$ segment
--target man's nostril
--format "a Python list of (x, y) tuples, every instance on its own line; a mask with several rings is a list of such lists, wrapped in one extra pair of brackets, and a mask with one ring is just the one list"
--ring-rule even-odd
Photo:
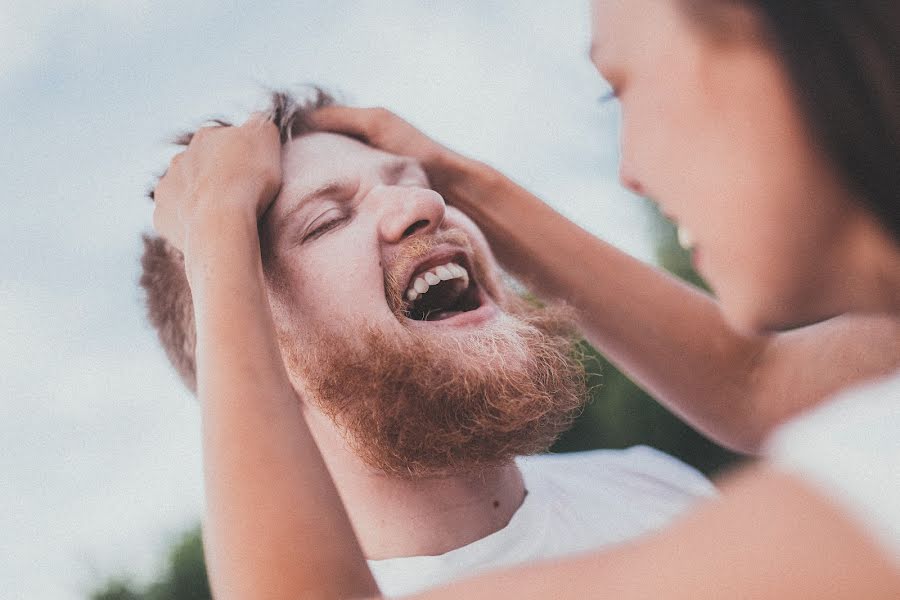
[(404, 231), (403, 236), (405, 238), (411, 235), (417, 231), (428, 226), (429, 222), (428, 220), (419, 220), (411, 225)]

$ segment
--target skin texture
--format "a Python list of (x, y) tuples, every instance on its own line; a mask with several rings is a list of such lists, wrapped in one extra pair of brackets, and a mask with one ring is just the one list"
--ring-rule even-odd
[[(859, 212), (839, 182), (830, 181), (820, 156), (805, 137), (778, 64), (765, 49), (739, 46), (715, 51), (669, 2), (654, 0), (596, 0), (594, 7), (594, 60), (620, 92), (626, 122), (623, 131), (624, 179), (659, 201), (666, 210), (693, 231), (702, 253), (701, 266), (723, 303), (725, 319), (712, 318), (713, 343), (735, 339), (727, 330), (759, 332), (801, 324), (849, 311), (897, 314), (899, 253), (869, 216)], [(220, 598), (295, 597), (349, 598), (376, 593), (354, 535), (283, 370), (266, 301), (255, 221), (277, 181), (277, 160), (247, 165), (246, 156), (272, 156), (277, 145), (270, 128), (252, 124), (228, 134), (205, 134), (172, 169), (169, 190), (158, 202), (157, 227), (185, 250), (189, 278), (198, 306), (199, 388), (204, 407), (204, 445), (209, 508), (207, 538), (214, 591)], [(763, 467), (745, 473), (712, 502), (666, 532), (614, 552), (489, 575), (426, 597), (480, 598), (583, 597), (607, 593), (618, 598), (830, 598), (847, 597), (894, 598), (900, 594), (900, 576), (852, 519), (805, 484)], [(439, 173), (432, 181), (458, 198), (475, 198), (478, 189), (510, 189), (490, 171), (478, 168), (463, 176), (453, 175), (453, 164), (464, 171), (467, 162), (404, 130), (399, 137), (415, 137), (409, 148)], [(715, 315), (715, 306), (705, 300), (683, 314)], [(368, 139), (376, 143), (392, 130), (381, 121)], [(649, 83), (662, 74), (672, 86), (663, 95)], [(218, 176), (228, 173), (235, 185), (217, 190)], [(755, 119), (774, 121), (756, 130), (745, 125)], [(759, 361), (760, 349), (735, 362)], [(767, 104), (753, 104), (749, 92), (767, 98)], [(850, 244), (839, 254), (831, 239)], [(717, 164), (719, 168), (700, 172), (697, 165)], [(822, 200), (819, 212), (813, 211), (812, 197)], [(664, 96), (677, 111), (650, 96)], [(512, 249), (501, 246), (501, 261)], [(211, 202), (224, 193), (228, 202)]]

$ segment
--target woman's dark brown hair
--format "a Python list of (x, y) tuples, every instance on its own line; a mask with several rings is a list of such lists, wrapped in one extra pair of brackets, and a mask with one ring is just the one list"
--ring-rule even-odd
[(760, 19), (766, 38), (780, 55), (793, 82), (800, 108), (817, 143), (842, 175), (845, 182), (900, 245), (900, 84), (900, 3), (896, 0), (685, 0), (693, 15), (715, 17), (706, 20), (709, 25), (730, 5), (749, 9)]

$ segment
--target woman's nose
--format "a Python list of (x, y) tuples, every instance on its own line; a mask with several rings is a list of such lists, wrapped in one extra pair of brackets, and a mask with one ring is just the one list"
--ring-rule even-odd
[(645, 189), (638, 179), (633, 175), (631, 169), (624, 160), (620, 163), (619, 172), (619, 180), (624, 187), (635, 194), (643, 196), (645, 195)]
[(384, 208), (380, 224), (381, 237), (388, 243), (397, 243), (416, 233), (432, 233), (440, 227), (445, 217), (446, 205), (442, 196), (431, 189), (400, 186), (382, 186), (378, 189), (372, 191), (379, 196), (378, 200)]

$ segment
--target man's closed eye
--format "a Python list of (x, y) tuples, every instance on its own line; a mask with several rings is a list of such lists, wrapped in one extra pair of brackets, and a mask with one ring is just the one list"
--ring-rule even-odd
[(310, 226), (310, 230), (304, 236), (302, 242), (306, 242), (314, 240), (349, 220), (350, 214), (339, 211), (335, 209), (325, 213)]

